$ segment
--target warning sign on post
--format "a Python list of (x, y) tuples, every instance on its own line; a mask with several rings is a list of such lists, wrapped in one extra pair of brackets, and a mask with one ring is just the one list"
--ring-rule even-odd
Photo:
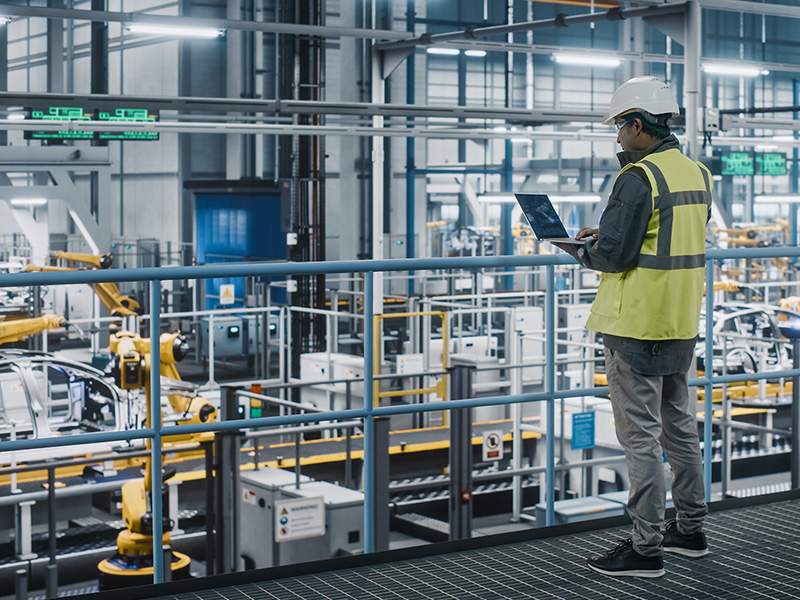
[(275, 501), (275, 541), (280, 542), (325, 535), (325, 515), (324, 502), (322, 497), (317, 498), (305, 498), (279, 501)]
[(494, 461), (502, 459), (503, 449), (503, 431), (486, 431), (483, 436), (483, 443), (482, 447), (483, 461)]
[(229, 304), (233, 304), (235, 301), (234, 285), (228, 284), (220, 285), (220, 304), (225, 305)]

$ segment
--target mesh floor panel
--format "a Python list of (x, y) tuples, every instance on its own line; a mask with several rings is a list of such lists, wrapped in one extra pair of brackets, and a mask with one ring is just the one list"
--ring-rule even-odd
[(586, 557), (604, 553), (613, 546), (618, 538), (628, 537), (629, 527), (621, 527), (361, 567), (160, 597), (164, 600), (341, 600), (498, 599), (639, 599), (643, 600), (800, 598), (800, 499), (711, 513), (707, 518), (706, 531), (712, 553), (704, 558), (694, 559), (669, 554), (665, 556), (666, 576), (658, 579), (618, 578), (597, 574), (586, 567)]

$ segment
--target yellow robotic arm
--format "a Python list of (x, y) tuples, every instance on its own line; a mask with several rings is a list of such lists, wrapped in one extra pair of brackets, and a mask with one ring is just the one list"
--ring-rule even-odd
[[(145, 460), (145, 478), (126, 482), (122, 488), (123, 519), (127, 528), (117, 536), (117, 553), (114, 557), (101, 561), (98, 566), (101, 576), (101, 586), (115, 587), (126, 580), (130, 582), (137, 576), (145, 577), (152, 574), (153, 530), (152, 495), (162, 490), (151, 490), (152, 465), (150, 460)], [(121, 388), (129, 390), (145, 389), (147, 403), (147, 428), (152, 426), (150, 373), (151, 369), (151, 340), (128, 332), (111, 335), (109, 348), (115, 357), (113, 372)], [(185, 339), (178, 333), (168, 333), (160, 335), (159, 342), (161, 375), (180, 380), (175, 364), (185, 357), (188, 349)], [(177, 395), (168, 395), (173, 410), (182, 412), (190, 417), (178, 423), (197, 423), (216, 419), (216, 410), (207, 400), (198, 396), (190, 399)], [(170, 568), (175, 578), (188, 576), (189, 557), (174, 551)], [(170, 546), (172, 523), (164, 520), (162, 546)], [(151, 440), (147, 439), (147, 447), (151, 448)]]
[(66, 325), (66, 321), (62, 316), (51, 314), (39, 317), (13, 320), (6, 320), (0, 321), (0, 345), (20, 341), (29, 335), (41, 332), (50, 329), (56, 329)]
[(57, 251), (53, 253), (53, 257), (57, 259), (66, 260), (83, 264), (87, 264), (99, 269), (105, 269), (110, 268), (113, 263), (113, 255), (101, 254), (96, 255), (79, 253), (74, 253)]
[[(103, 282), (101, 283), (89, 284), (104, 306), (112, 316), (127, 316), (141, 314), (141, 308), (139, 303), (135, 300), (121, 293), (117, 286), (112, 282)], [(25, 269), (26, 272), (38, 271), (45, 272), (79, 270), (72, 267), (43, 266), (28, 264)], [(107, 255), (97, 255), (109, 259), (108, 266), (110, 266), (110, 257)], [(105, 264), (98, 257), (97, 264)], [(68, 254), (57, 252), (56, 255), (61, 254)], [(99, 268), (108, 268), (100, 266)]]

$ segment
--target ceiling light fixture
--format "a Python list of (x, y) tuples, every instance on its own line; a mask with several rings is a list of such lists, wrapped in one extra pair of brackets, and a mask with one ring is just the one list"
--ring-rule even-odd
[(460, 54), (460, 49), (437, 47), (432, 47), (427, 49), (427, 54), (440, 55), (449, 55), (454, 56)]
[(209, 27), (180, 27), (161, 25), (138, 23), (132, 23), (126, 26), (126, 30), (132, 33), (153, 34), (175, 37), (190, 37), (211, 39), (224, 36), (226, 30), (222, 29)]
[(10, 204), (14, 206), (42, 206), (47, 204), (48, 200), (45, 198), (14, 198), (10, 200)]
[(559, 195), (547, 194), (552, 202), (561, 202), (584, 203), (595, 203), (601, 201), (601, 196), (598, 194), (577, 194)]
[(621, 59), (615, 57), (589, 54), (565, 54), (557, 53), (552, 55), (552, 60), (560, 64), (579, 65), (583, 66), (617, 68), (621, 63)]
[(794, 194), (765, 194), (763, 195), (756, 195), (754, 199), (756, 203), (800, 203), (800, 195)]
[(465, 50), (465, 55), (471, 57), (485, 57), (487, 53), (483, 50)]
[(509, 192), (510, 193), (492, 192), (494, 193), (479, 194), (477, 197), (480, 202), (487, 203), (511, 203), (516, 202), (516, 198), (514, 194)]
[(736, 64), (707, 63), (702, 65), (702, 70), (706, 73), (718, 75), (729, 75), (743, 77), (755, 77), (761, 75), (768, 75), (770, 71), (761, 69), (757, 67), (744, 66)]

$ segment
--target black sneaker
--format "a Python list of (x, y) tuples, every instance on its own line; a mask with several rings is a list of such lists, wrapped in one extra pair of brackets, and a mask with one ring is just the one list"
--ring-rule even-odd
[(662, 556), (647, 557), (641, 555), (634, 550), (631, 538), (629, 538), (623, 541), (615, 548), (609, 551), (605, 555), (588, 559), (588, 566), (595, 571), (609, 576), (628, 576), (654, 578), (663, 576), (665, 573)]
[(662, 545), (665, 552), (670, 552), (694, 558), (698, 558), (706, 555), (710, 553), (704, 532), (700, 530), (691, 535), (685, 535), (678, 530), (677, 523), (674, 519), (667, 522), (664, 528)]

